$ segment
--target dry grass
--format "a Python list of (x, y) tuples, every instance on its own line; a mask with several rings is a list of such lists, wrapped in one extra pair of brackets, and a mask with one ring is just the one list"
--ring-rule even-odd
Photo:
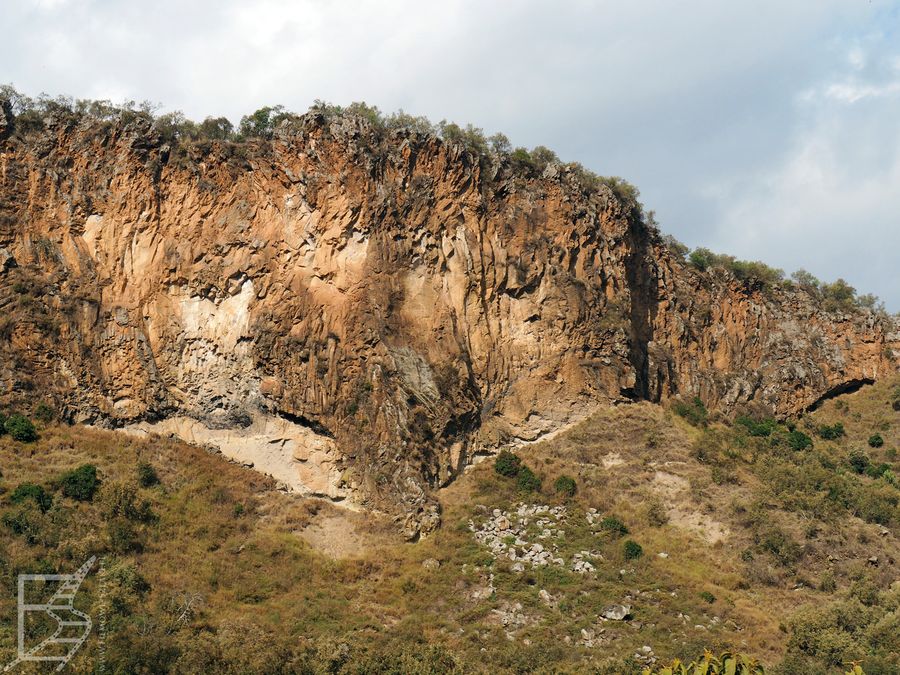
[[(111, 615), (106, 658), (126, 672), (210, 670), (221, 672), (372, 671), (431, 672), (449, 669), (448, 653), (462, 670), (474, 672), (584, 671), (629, 672), (638, 667), (629, 657), (647, 644), (661, 660), (695, 656), (704, 648), (745, 650), (771, 664), (781, 661), (789, 636), (780, 628), (800, 606), (826, 602), (863, 575), (883, 585), (897, 577), (894, 561), (900, 558), (896, 523), (883, 527), (849, 516), (822, 519), (785, 505), (753, 461), (754, 448), (728, 437), (727, 481), (713, 481), (714, 461), (697, 461), (698, 449), (732, 432), (698, 430), (659, 406), (639, 404), (606, 409), (559, 436), (517, 451), (543, 480), (542, 494), (522, 495), (486, 461), (441, 492), (444, 527), (416, 546), (398, 542), (392, 522), (277, 491), (271, 481), (196, 448), (165, 439), (143, 440), (92, 429), (49, 426), (38, 443), (26, 446), (0, 436), (1, 485), (8, 491), (26, 480), (52, 488), (55, 477), (83, 463), (96, 463), (105, 486), (135, 480), (137, 463), (149, 462), (158, 470), (161, 485), (138, 490), (156, 518), (133, 524), (143, 549), (115, 555), (98, 503), (75, 503), (55, 493), (56, 506), (41, 523), (43, 540), (31, 543), (0, 524), (0, 662), (13, 652), (15, 574), (25, 571), (74, 569), (90, 554), (104, 555), (108, 566), (131, 565), (151, 586), (145, 594), (114, 587), (124, 606)], [(495, 560), (473, 538), (466, 525), (485, 507), (506, 509), (520, 502), (567, 505), (564, 551), (597, 550), (605, 556), (592, 577), (553, 567), (513, 572), (509, 561)], [(801, 423), (801, 428), (843, 421), (848, 438), (833, 442), (816, 441), (816, 448), (839, 461), (852, 445), (864, 445), (873, 461), (892, 462), (890, 449), (898, 445), (899, 415), (885, 405), (890, 382), (829, 402)], [(645, 551), (638, 560), (624, 560), (621, 540), (594, 533), (583, 518), (589, 507), (621, 519)], [(785, 564), (759, 542), (775, 528), (798, 547), (798, 557)], [(620, 602), (633, 604), (633, 621), (601, 623), (597, 615), (607, 605)], [(554, 480), (562, 474), (576, 478), (577, 494), (568, 500), (551, 493)], [(497, 617), (518, 602), (526, 619), (520, 628), (505, 629)], [(97, 658), (97, 641), (92, 638), (74, 665), (83, 671)], [(85, 606), (96, 614), (100, 592), (93, 577), (85, 586)], [(185, 594), (198, 598), (193, 613), (179, 623), (177, 608)], [(594, 647), (580, 646), (581, 630), (606, 629)], [(873, 450), (864, 444), (876, 428), (886, 445)], [(834, 579), (836, 589), (816, 589), (825, 574)], [(541, 589), (554, 596), (554, 607), (540, 601)], [(4, 499), (2, 513), (13, 514), (18, 507)], [(436, 570), (421, 565), (430, 557), (441, 562)], [(877, 569), (864, 562), (871, 554), (880, 557)]]

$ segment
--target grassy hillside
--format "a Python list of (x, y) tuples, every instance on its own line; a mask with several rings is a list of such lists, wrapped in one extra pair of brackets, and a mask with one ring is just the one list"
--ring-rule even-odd
[(15, 657), (15, 575), (24, 572), (72, 572), (94, 553), (102, 559), (104, 574), (91, 574), (77, 603), (107, 627), (102, 647), (96, 632), (72, 663), (76, 672), (92, 672), (102, 657), (108, 672), (579, 672), (626, 673), (728, 647), (748, 653), (782, 674), (844, 672), (849, 661), (860, 660), (868, 674), (900, 671), (900, 548), (899, 413), (891, 408), (897, 382), (884, 382), (829, 402), (789, 427), (749, 411), (739, 422), (719, 422), (689, 402), (668, 410), (645, 403), (608, 409), (549, 441), (518, 449), (521, 464), (507, 456), (503, 476), (488, 459), (441, 493), (444, 527), (418, 545), (398, 541), (395, 523), (278, 491), (268, 479), (208, 452), (167, 439), (136, 439), (112, 432), (46, 424), (34, 443), (0, 435), (0, 664)]

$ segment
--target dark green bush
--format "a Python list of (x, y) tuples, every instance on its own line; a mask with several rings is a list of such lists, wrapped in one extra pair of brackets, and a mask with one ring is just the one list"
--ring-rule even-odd
[(879, 448), (884, 445), (884, 441), (881, 435), (876, 433), (870, 436), (868, 440), (869, 446), (873, 448)]
[(41, 511), (46, 512), (52, 505), (52, 496), (46, 492), (42, 486), (31, 483), (23, 483), (18, 485), (10, 496), (10, 501), (15, 504), (19, 504), (27, 500), (32, 500), (40, 507)]
[(504, 450), (500, 452), (495, 460), (494, 467), (496, 473), (506, 477), (514, 477), (518, 475), (521, 468), (521, 459), (514, 453)]
[(63, 494), (68, 497), (80, 501), (88, 501), (92, 500), (99, 486), (99, 481), (97, 477), (97, 468), (93, 465), (87, 464), (79, 467), (63, 475), (60, 482)]
[(556, 479), (554, 485), (555, 493), (570, 497), (575, 495), (577, 489), (575, 480), (571, 477), (566, 475), (562, 475)]
[(150, 487), (158, 484), (160, 481), (157, 473), (153, 466), (145, 462), (138, 463), (137, 471), (139, 484), (143, 487)]
[(878, 463), (880, 464), (869, 463), (864, 470), (865, 475), (874, 478), (879, 478), (881, 477), (891, 470), (891, 465), (886, 463)]
[(29, 419), (21, 415), (15, 414), (5, 420), (4, 426), (6, 431), (14, 439), (21, 442), (32, 442), (38, 439), (35, 427)]
[(629, 539), (624, 542), (623, 547), (623, 553), (626, 560), (633, 560), (643, 556), (643, 548), (636, 542)]
[(790, 431), (787, 438), (789, 447), (795, 451), (800, 451), (813, 447), (813, 442), (811, 437), (801, 431), (795, 429)]
[(694, 426), (700, 427), (707, 425), (708, 412), (700, 397), (694, 397), (691, 401), (677, 400), (673, 406), (673, 411)]
[(523, 465), (520, 469), (517, 478), (517, 484), (519, 489), (525, 492), (530, 492), (539, 491), (541, 487), (541, 479), (528, 467)]
[(713, 604), (716, 600), (714, 595), (708, 591), (702, 591), (699, 595), (706, 603)]
[(53, 421), (56, 416), (54, 410), (47, 403), (41, 402), (35, 409), (34, 414), (34, 418), (40, 422), (47, 424)]
[(622, 536), (627, 535), (629, 531), (626, 525), (621, 520), (614, 516), (608, 516), (603, 518), (600, 524), (600, 528), (604, 531), (616, 536)]
[(7, 419), (5, 415), (2, 413), (0, 413), (0, 436), (4, 435), (6, 432), (5, 423)]
[(766, 437), (770, 436), (777, 426), (776, 420), (770, 418), (762, 420), (755, 420), (747, 416), (741, 416), (735, 419), (736, 424), (745, 428), (750, 435), (756, 437)]
[(852, 450), (849, 455), (848, 461), (853, 470), (858, 474), (863, 474), (869, 466), (870, 460), (868, 456), (863, 452), (859, 450)]
[(832, 425), (821, 425), (817, 430), (818, 435), (822, 438), (828, 440), (835, 440), (845, 435), (845, 430), (842, 422), (838, 422)]

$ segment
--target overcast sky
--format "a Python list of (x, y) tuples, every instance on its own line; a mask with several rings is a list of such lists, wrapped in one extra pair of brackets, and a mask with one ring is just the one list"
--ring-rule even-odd
[(4, 0), (4, 40), (0, 42), (0, 79), (31, 95), (43, 92), (93, 98), (152, 100), (195, 119), (223, 114), (237, 122), (242, 114), (271, 103), (302, 112), (317, 98), (340, 104), (363, 100), (389, 112), (397, 109), (507, 133), (515, 145), (545, 145), (599, 173), (621, 175), (637, 185), (665, 231), (688, 243), (767, 262), (790, 272), (802, 266), (828, 281), (843, 276), (861, 291), (878, 293), (892, 311), (900, 310), (900, 4), (891, 0), (610, 0), (586, 1), (390, 0), (339, 2), (320, 0)]

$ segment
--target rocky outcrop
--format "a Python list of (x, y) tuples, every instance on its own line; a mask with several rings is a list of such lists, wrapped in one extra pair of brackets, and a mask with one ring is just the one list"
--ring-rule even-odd
[(309, 113), (281, 127), (272, 141), (210, 142), (175, 148), (162, 143), (145, 121), (109, 123), (59, 114), (39, 136), (0, 140), (0, 246), (18, 266), (4, 268), (0, 303), (7, 317), (0, 327), (0, 383), (7, 398), (51, 397), (70, 420), (163, 431), (222, 446), (243, 460), (254, 446), (280, 480), (301, 490), (395, 511), (411, 538), (438, 522), (429, 490), (452, 479), (475, 455), (508, 443), (533, 441), (609, 401), (695, 395), (725, 410), (753, 401), (784, 415), (802, 411), (839, 386), (877, 378), (896, 369), (897, 327), (876, 313), (827, 314), (801, 291), (741, 283), (725, 274), (700, 274), (672, 256), (630, 203), (605, 187), (586, 191), (573, 172), (553, 164), (541, 177), (524, 175), (503, 159), (490, 161), (424, 132), (374, 129), (361, 118)]

